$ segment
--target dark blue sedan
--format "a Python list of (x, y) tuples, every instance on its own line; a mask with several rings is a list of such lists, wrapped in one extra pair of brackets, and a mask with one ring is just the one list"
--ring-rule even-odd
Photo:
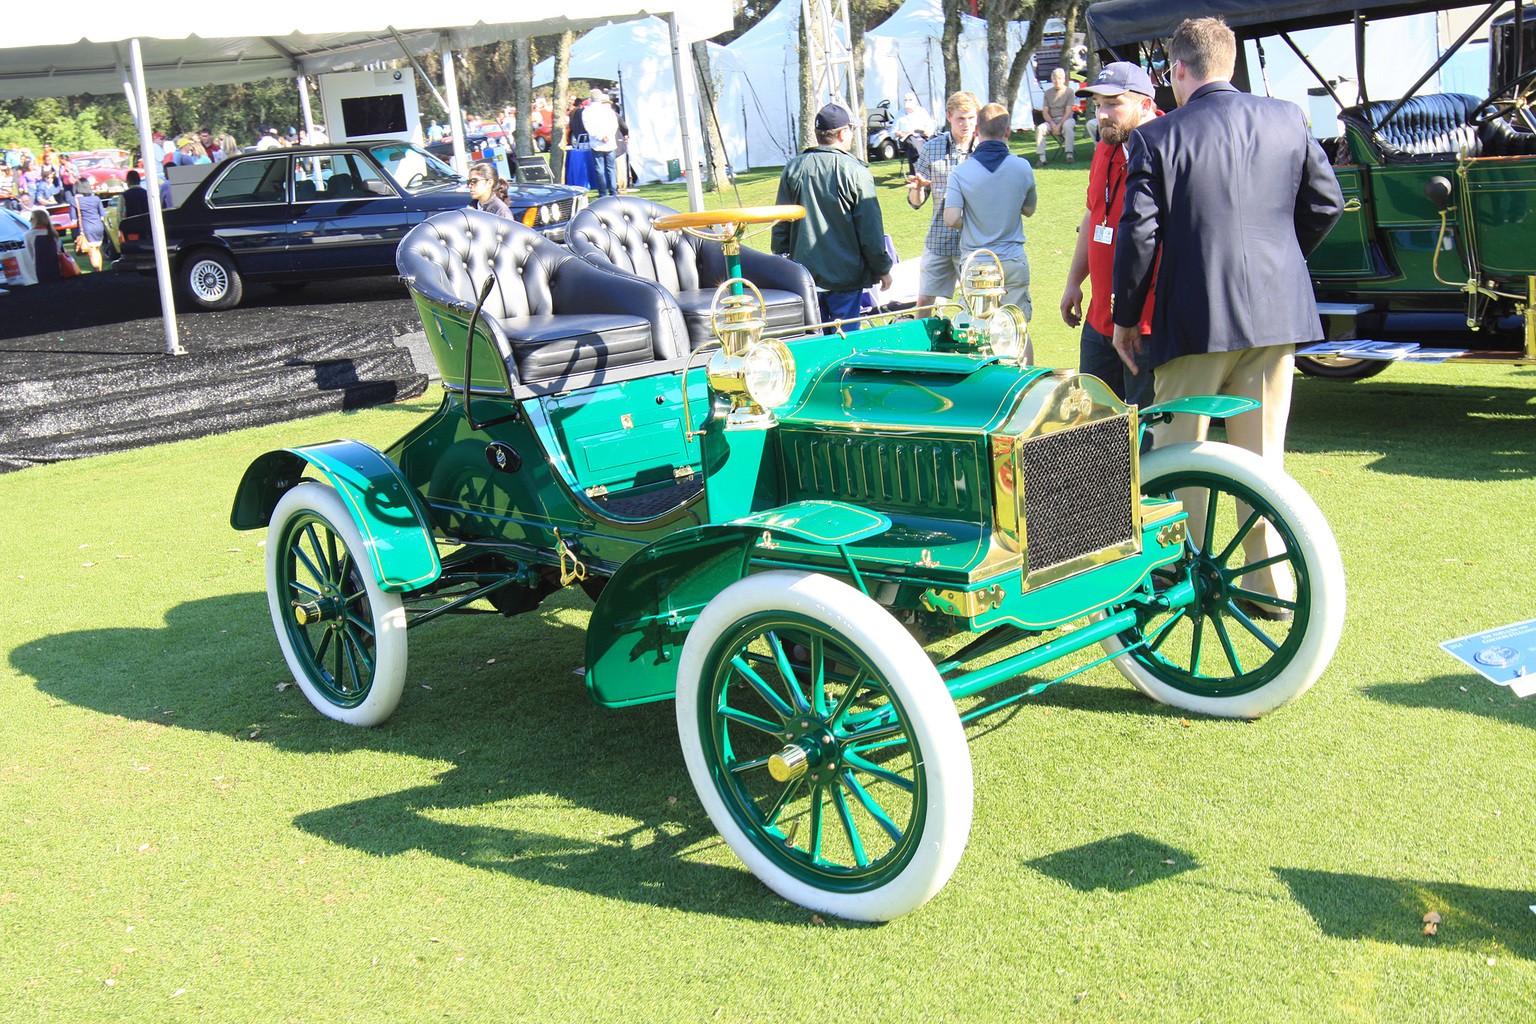
[[(216, 165), (180, 205), (163, 213), (172, 270), (186, 299), (197, 309), (224, 310), (239, 305), (246, 281), (268, 281), (279, 287), (297, 287), (313, 279), (395, 274), (395, 252), (400, 239), (413, 226), (436, 212), (471, 205), (465, 182), (445, 162), (413, 145), (390, 142), (273, 149), (242, 154)], [(585, 205), (585, 191), (563, 185), (529, 184), (512, 186), (507, 202), (517, 220), (563, 242), (568, 221)], [(122, 227), (124, 241), (116, 269), (154, 274), (154, 262), (148, 214), (125, 218)]]

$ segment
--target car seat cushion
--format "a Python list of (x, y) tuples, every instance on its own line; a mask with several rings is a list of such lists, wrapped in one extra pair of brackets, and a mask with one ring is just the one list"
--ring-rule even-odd
[(651, 323), (643, 317), (613, 314), (521, 315), (497, 321), (513, 350), (510, 359), (517, 379), (527, 382), (547, 380), (568, 375), (648, 362), (654, 357)]

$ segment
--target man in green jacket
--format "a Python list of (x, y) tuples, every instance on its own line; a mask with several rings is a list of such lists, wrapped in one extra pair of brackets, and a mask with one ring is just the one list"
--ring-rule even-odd
[[(861, 311), (861, 292), (878, 280), (883, 288), (890, 288), (892, 260), (885, 249), (883, 219), (870, 169), (850, 154), (854, 126), (846, 108), (831, 102), (818, 112), (815, 125), (817, 144), (787, 163), (780, 180), (777, 203), (802, 205), (807, 211), (804, 220), (776, 223), (772, 231), (771, 250), (806, 266), (816, 283), (822, 318), (827, 322), (857, 318)], [(844, 329), (857, 329), (856, 322)]]

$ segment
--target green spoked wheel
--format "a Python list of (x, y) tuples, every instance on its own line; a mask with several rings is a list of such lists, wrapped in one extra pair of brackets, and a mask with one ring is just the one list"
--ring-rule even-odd
[(964, 851), (972, 815), (972, 771), (964, 733), (953, 703), (925, 652), (889, 614), (866, 595), (826, 576), (777, 570), (749, 577), (725, 589), (710, 602), (691, 630), (679, 661), (677, 713), (681, 743), (692, 782), (717, 829), (743, 862), (771, 889), (801, 906), (855, 920), (889, 920), (919, 907), (944, 886)]
[(267, 545), (267, 576), (269, 604), (277, 637), (293, 676), (313, 706), (328, 717), (353, 725), (370, 726), (384, 722), (397, 706), (403, 690), (407, 656), (405, 615), (400, 595), (381, 591), (369, 567), (359, 560), (365, 546), (348, 510), (331, 487), (308, 480), (289, 490), (279, 501), (271, 517)]
[(1143, 493), (1178, 496), (1191, 516), (1183, 558), (1153, 574), (1174, 607), (1141, 615), (1138, 626), (1102, 643), (1122, 673), (1138, 688), (1160, 702), (1209, 715), (1252, 718), (1268, 712), (1306, 691), (1325, 670), (1338, 644), (1344, 619), (1346, 598), (1343, 565), (1333, 534), (1317, 505), (1294, 480), (1251, 453), (1229, 445), (1209, 442), (1157, 448), (1142, 460)]

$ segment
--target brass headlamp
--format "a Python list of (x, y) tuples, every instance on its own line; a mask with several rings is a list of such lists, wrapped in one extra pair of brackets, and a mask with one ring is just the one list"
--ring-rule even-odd
[(1002, 300), (1007, 291), (1001, 261), (991, 250), (977, 249), (970, 254), (962, 266), (960, 277), (961, 294), (969, 314), (954, 319), (954, 337), (960, 344), (977, 351), (988, 352), (1004, 360), (1021, 361), (1028, 351), (1027, 325), (1022, 312), (1015, 304), (1004, 305)]
[[(729, 399), (730, 407), (725, 417), (725, 430), (762, 429), (772, 426), (777, 422), (770, 409), (787, 401), (793, 389), (795, 374), (794, 360), (787, 346), (775, 339), (762, 339), (761, 334), (766, 325), (766, 306), (759, 289), (745, 278), (731, 278), (719, 284), (711, 305), (711, 326), (721, 345), (711, 357), (705, 369), (709, 383), (716, 393)], [(734, 285), (742, 286), (738, 294), (725, 294)]]

